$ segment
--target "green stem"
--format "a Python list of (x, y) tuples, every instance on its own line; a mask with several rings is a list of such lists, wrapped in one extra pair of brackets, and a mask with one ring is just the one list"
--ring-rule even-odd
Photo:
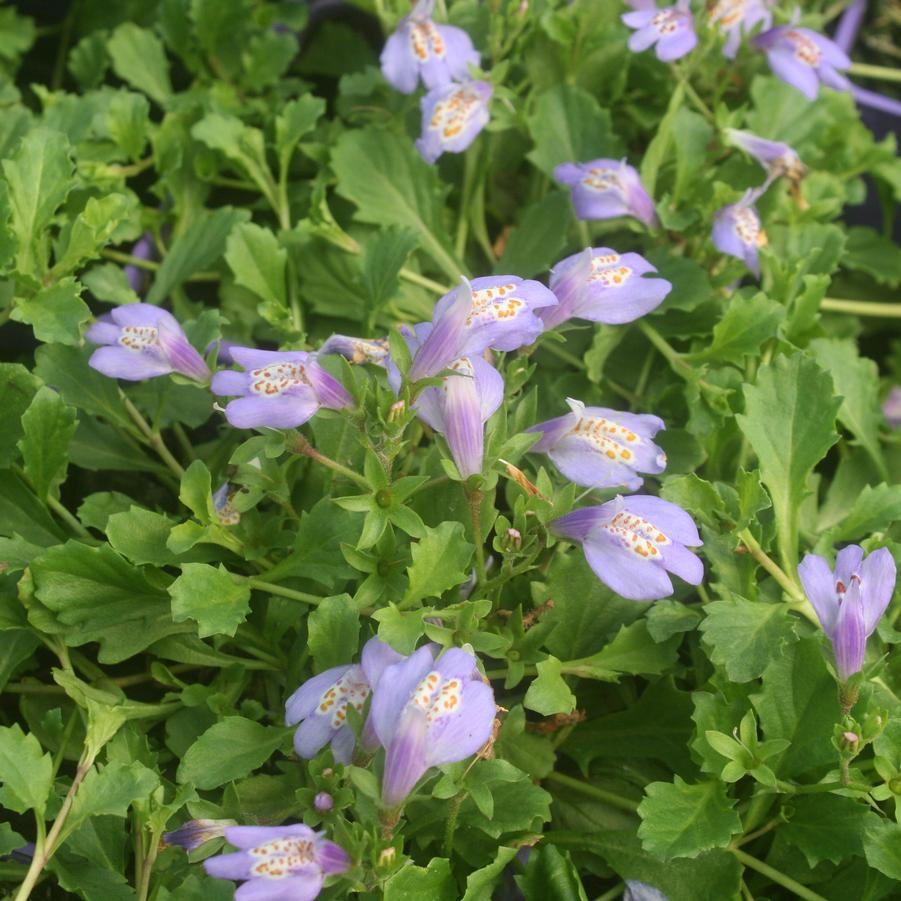
[(824, 897), (810, 890), (800, 883), (785, 874), (747, 854), (739, 849), (733, 848), (731, 853), (744, 865), (754, 870), (787, 889), (806, 901), (828, 901)]
[(160, 263), (150, 260), (143, 259), (123, 252), (111, 249), (102, 249), (101, 256), (106, 259), (153, 272), (156, 272), (160, 268)]
[(154, 431), (149, 424), (123, 391), (119, 389), (119, 394), (124, 406), (132, 421), (136, 424), (150, 446), (176, 476), (180, 479), (184, 476), (185, 470), (169, 450), (160, 434)]
[(730, 846), (732, 848), (738, 848), (753, 841), (774, 829), (783, 822), (782, 817), (775, 817), (765, 825), (755, 831), (742, 836), (734, 840)]
[(241, 577), (251, 588), (267, 592), (274, 595), (301, 602), (315, 606), (321, 603), (325, 598), (281, 586), (275, 583), (270, 582), (252, 577)]
[(901, 303), (887, 303), (876, 301), (866, 301), (832, 298), (827, 297), (821, 301), (820, 308), (825, 311), (850, 313), (856, 315), (890, 318), (901, 318)]
[(477, 586), (484, 586), (487, 580), (486, 564), (481, 524), (481, 503), (484, 496), (483, 492), (478, 489), (471, 490), (464, 489), (468, 500), (471, 519), (476, 558)]
[[(737, 534), (753, 558), (766, 570), (783, 589), (795, 604), (799, 605), (799, 610), (813, 622), (818, 622), (815, 613), (800, 586), (791, 579), (779, 565), (766, 554), (749, 529), (745, 529)], [(806, 608), (810, 608), (808, 613)]]
[[(94, 540), (90, 533), (74, 515), (59, 501), (50, 494), (44, 500), (47, 507), (72, 530), (75, 534), (84, 539)], [(33, 484), (27, 473), (21, 467), (17, 466), (12, 467), (20, 479), (33, 489)]]
[(453, 849), (453, 843), (456, 826), (460, 809), (466, 793), (461, 791), (451, 800), (445, 829), (444, 846), (444, 854), (450, 859)]
[(638, 802), (623, 797), (590, 784), (557, 772), (552, 772), (544, 779), (580, 792), (587, 796), (604, 802), (614, 807), (634, 813), (638, 807)]
[(901, 82), (901, 69), (853, 62), (849, 70), (849, 74), (865, 78), (871, 78), (886, 81), (897, 82)]
[(288, 441), (288, 448), (295, 453), (306, 456), (349, 479), (368, 491), (372, 489), (365, 477), (332, 459), (316, 451), (306, 439), (298, 433)]
[(439, 295), (443, 295), (449, 292), (452, 288), (444, 285), (405, 267), (399, 270), (399, 276), (409, 282), (419, 285), (428, 289)]
[(455, 252), (458, 257), (463, 258), (465, 253), (469, 227), (471, 198), (473, 193), (473, 183), (475, 178), (480, 150), (480, 144), (477, 142), (465, 151), (464, 158), (464, 170), (459, 211), (455, 241)]
[(624, 883), (618, 882), (614, 887), (598, 896), (594, 901), (612, 901), (617, 898), (621, 897), (624, 887)]

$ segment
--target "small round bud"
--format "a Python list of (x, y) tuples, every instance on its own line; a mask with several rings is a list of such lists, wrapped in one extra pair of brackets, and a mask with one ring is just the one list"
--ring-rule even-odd
[(392, 502), (392, 495), (390, 489), (384, 488), (376, 491), (375, 498), (378, 506), (382, 508), (387, 508), (391, 506)]
[(502, 549), (506, 552), (519, 551), (522, 547), (522, 536), (519, 530), (509, 527), (501, 538), (501, 543)]
[(323, 770), (321, 774), (323, 778), (331, 778), (334, 774), (332, 767), (328, 767)]
[(334, 806), (334, 801), (331, 795), (327, 792), (318, 792), (314, 799), (314, 805), (316, 810), (321, 813), (326, 813), (332, 810)]
[(891, 792), (896, 795), (901, 795), (901, 774), (898, 774), (890, 779), (888, 782), (888, 786)]
[(392, 846), (383, 849), (379, 854), (378, 865), (379, 868), (388, 868), (393, 864), (396, 857), (396, 848)]
[(392, 404), (389, 410), (388, 419), (391, 422), (397, 422), (402, 418), (406, 410), (406, 403), (402, 399)]
[(859, 742), (859, 736), (855, 733), (851, 731), (843, 731), (843, 738), (848, 742), (853, 744)]

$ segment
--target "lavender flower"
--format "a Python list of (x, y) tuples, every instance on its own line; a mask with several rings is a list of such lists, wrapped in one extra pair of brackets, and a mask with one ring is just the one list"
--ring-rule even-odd
[(225, 481), (217, 490), (213, 495), (212, 498), (217, 517), (223, 525), (237, 525), (240, 520), (241, 515), (234, 507), (231, 502), (237, 491), (231, 487), (229, 483)]
[(353, 364), (372, 363), (383, 367), (389, 352), (388, 341), (384, 339), (366, 339), (334, 334), (323, 343), (318, 352), (320, 355), (339, 354)]
[(345, 850), (303, 824), (288, 824), (276, 827), (236, 826), (225, 828), (225, 838), (240, 851), (209, 858), (203, 862), (208, 874), (217, 878), (248, 881), (235, 892), (235, 901), (311, 901), (319, 895), (326, 876), (346, 872), (352, 863)]
[[(149, 261), (156, 258), (156, 247), (151, 232), (145, 232), (132, 248), (129, 255), (137, 259)], [(133, 265), (126, 265), (123, 270), (129, 285), (135, 293), (142, 294), (146, 288), (148, 279), (148, 274), (146, 270)]]
[(860, 27), (866, 14), (868, 4), (867, 0), (854, 0), (843, 13), (836, 30), (834, 38), (836, 44), (844, 53), (850, 53), (856, 41)]
[(851, 544), (838, 552), (834, 574), (823, 557), (810, 554), (805, 556), (798, 568), (798, 573), (806, 594), (816, 612), (824, 631), (832, 643), (839, 677), (843, 682), (862, 669), (867, 639), (873, 632), (893, 595), (896, 578), (896, 566), (890, 551), (886, 548), (878, 549), (864, 558), (863, 548)]
[(739, 148), (754, 158), (767, 172), (767, 181), (758, 193), (762, 193), (771, 182), (778, 177), (784, 175), (793, 183), (797, 184), (806, 175), (807, 169), (801, 161), (796, 151), (785, 143), (770, 141), (745, 131), (728, 128), (723, 131), (728, 143)]
[(778, 77), (798, 90), (811, 100), (816, 99), (821, 83), (838, 91), (847, 91), (850, 87), (849, 81), (835, 70), (850, 68), (851, 60), (832, 40), (809, 29), (786, 24), (767, 30), (753, 39), (752, 45), (766, 52), (771, 69)]
[(91, 367), (110, 377), (136, 381), (176, 372), (199, 382), (207, 382), (210, 377), (209, 369), (200, 354), (192, 347), (177, 320), (168, 312), (156, 306), (143, 303), (135, 303), (116, 307), (108, 314), (101, 317), (86, 330), (85, 338), (96, 344), (105, 345), (94, 351), (89, 361)]
[(893, 386), (881, 407), (883, 414), (892, 430), (897, 430), (901, 425), (901, 385)]
[(665, 469), (666, 455), (652, 440), (656, 433), (665, 427), (663, 421), (654, 415), (625, 413), (598, 407), (587, 407), (580, 401), (567, 398), (572, 413), (532, 426), (527, 432), (542, 432), (542, 439), (530, 448), (532, 452), (547, 454), (563, 474), (571, 481), (581, 486), (601, 488), (622, 486), (631, 490), (637, 490), (644, 483), (638, 472), (658, 474)]
[(460, 286), (442, 297), (435, 306), (431, 326), (427, 333), (419, 334), (420, 344), (415, 354), (409, 376), (414, 381), (435, 375), (461, 357), (473, 357), (489, 349), (511, 351), (535, 341), (544, 328), (544, 323), (533, 311), (557, 304), (557, 299), (551, 291), (536, 281), (501, 275), (474, 279), (471, 283), (464, 279)]
[(743, 260), (746, 265), (758, 278), (760, 274), (759, 259), (759, 248), (767, 245), (767, 238), (754, 204), (759, 194), (759, 190), (749, 189), (738, 203), (725, 206), (716, 213), (712, 234), (712, 240), (717, 249), (726, 254)]
[(765, 30), (772, 26), (772, 15), (771, 8), (775, 0), (718, 0), (709, 11), (709, 21), (728, 37), (722, 51), (727, 58), (734, 60), (743, 34), (748, 34), (760, 23)]
[[(327, 744), (331, 743), (333, 756), (338, 763), (347, 764), (351, 761), (356, 738), (347, 721), (347, 704), (351, 705), (360, 713), (372, 690), (387, 667), (404, 658), (379, 639), (372, 638), (364, 646), (361, 657), (361, 664), (350, 664), (331, 668), (309, 679), (290, 696), (286, 703), (286, 725), (300, 724), (294, 736), (294, 747), (300, 757), (311, 759)], [(363, 741), (370, 752), (377, 747), (371, 731), (364, 730)]]
[(572, 197), (577, 217), (584, 220), (601, 220), (625, 216), (633, 216), (650, 228), (658, 227), (659, 223), (652, 200), (642, 185), (637, 170), (623, 161), (601, 158), (584, 163), (568, 162), (556, 167), (553, 174), (556, 181), (572, 188)]
[(548, 330), (572, 318), (615, 324), (630, 322), (658, 307), (673, 287), (671, 283), (661, 278), (643, 278), (646, 274), (658, 271), (640, 255), (633, 253), (620, 254), (609, 248), (592, 248), (566, 258), (555, 265), (551, 272), (550, 287), (558, 300), (558, 304), (540, 310), (539, 315)]
[(649, 884), (635, 880), (626, 880), (622, 901), (668, 901), (667, 896), (661, 891), (655, 887)]
[(234, 346), (229, 349), (230, 356), (247, 371), (241, 372), (228, 370), (217, 372), (213, 378), (211, 387), (214, 394), (237, 397), (224, 408), (229, 424), (237, 428), (291, 428), (305, 423), (320, 407), (343, 409), (352, 406), (352, 398), (341, 384), (317, 363), (315, 354), (298, 351), (270, 351)]
[(621, 16), (622, 21), (629, 27), (638, 30), (629, 38), (628, 47), (633, 52), (641, 52), (656, 44), (655, 53), (661, 61), (673, 61), (689, 53), (697, 44), (697, 36), (694, 30), (694, 24), (688, 0), (678, 0), (677, 4), (658, 10), (643, 4), (641, 8)]
[(314, 806), (317, 811), (321, 813), (326, 813), (331, 811), (334, 807), (334, 800), (331, 794), (323, 791), (316, 794), (314, 798)]
[(445, 152), (459, 153), (464, 151), (487, 124), (489, 120), (488, 104), (493, 93), (493, 85), (484, 81), (469, 81), (461, 84), (453, 83), (435, 88), (421, 98), (422, 122), (421, 135), (415, 146), (427, 163), (433, 163)]
[(195, 819), (187, 822), (173, 831), (168, 832), (163, 835), (163, 840), (166, 845), (181, 847), (187, 851), (192, 851), (204, 843), (223, 836), (226, 828), (235, 825), (235, 820)]
[(467, 76), (469, 65), (479, 65), (480, 57), (467, 33), (462, 29), (448, 25), (436, 25), (431, 18), (434, 0), (418, 0), (412, 12), (400, 22), (396, 31), (387, 39), (380, 58), (381, 68), (386, 80), (399, 91), (408, 94), (414, 91), (420, 78), (427, 89), (433, 89)]
[(634, 495), (625, 498), (619, 497), (602, 505), (579, 509), (552, 522), (550, 527), (560, 536), (582, 543), (587, 562), (601, 581), (624, 598), (635, 600), (655, 600), (673, 594), (673, 588), (667, 570), (691, 584), (699, 584), (703, 577), (703, 566), (699, 558), (687, 549), (702, 545), (696, 526), (690, 516), (678, 506), (657, 497)]
[(474, 655), (457, 648), (450, 648), (435, 662), (435, 645), (427, 645), (417, 650), (408, 658), (386, 670), (376, 689), (370, 715), (376, 733), (386, 752), (382, 789), (382, 802), (387, 809), (398, 809), (429, 768), (463, 760), (478, 751), (490, 738), (496, 711), (493, 690), (481, 678)]

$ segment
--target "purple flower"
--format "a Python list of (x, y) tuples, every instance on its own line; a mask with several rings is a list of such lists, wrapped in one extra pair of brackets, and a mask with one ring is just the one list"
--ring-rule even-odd
[(891, 429), (896, 431), (901, 425), (901, 385), (894, 385), (882, 404), (882, 411)]
[(712, 240), (717, 249), (726, 254), (743, 260), (746, 265), (758, 278), (760, 274), (759, 259), (759, 248), (767, 245), (767, 237), (754, 204), (759, 194), (759, 190), (749, 189), (738, 203), (725, 206), (716, 213), (712, 233)]
[(631, 322), (659, 306), (673, 287), (666, 279), (641, 277), (658, 271), (640, 255), (633, 253), (620, 254), (609, 248), (592, 248), (566, 258), (555, 265), (551, 272), (550, 287), (558, 300), (558, 304), (541, 310), (539, 314), (548, 330), (572, 318), (576, 318), (612, 324)]
[[(361, 657), (361, 664), (350, 664), (331, 668), (309, 679), (290, 696), (286, 703), (286, 725), (300, 724), (294, 736), (294, 747), (300, 757), (311, 759), (327, 744), (331, 743), (333, 756), (338, 763), (347, 764), (351, 761), (356, 738), (347, 721), (346, 707), (349, 703), (360, 713), (372, 690), (387, 667), (404, 658), (379, 639), (372, 638), (364, 646)], [(366, 729), (362, 740), (371, 753), (377, 746), (370, 729)]]
[[(145, 232), (142, 236), (131, 248), (130, 255), (137, 259), (150, 261), (156, 258), (156, 246), (151, 232)], [(148, 279), (148, 272), (144, 269), (131, 265), (126, 265), (123, 270), (130, 286), (137, 294), (142, 294), (146, 288)]]
[(661, 891), (655, 887), (649, 884), (635, 880), (626, 880), (622, 901), (668, 901), (667, 896)]
[(625, 216), (635, 217), (650, 228), (657, 228), (659, 223), (652, 200), (642, 185), (637, 170), (624, 161), (602, 158), (583, 163), (564, 163), (556, 167), (553, 174), (556, 181), (572, 188), (572, 197), (577, 217), (584, 220), (601, 220)]
[(480, 57), (467, 33), (462, 29), (448, 25), (436, 25), (431, 18), (434, 0), (419, 0), (410, 14), (401, 20), (397, 29), (387, 40), (380, 58), (381, 68), (386, 80), (396, 89), (406, 94), (414, 92), (419, 77), (428, 90), (468, 77), (468, 65), (479, 65)]
[(753, 46), (766, 52), (771, 69), (781, 79), (794, 87), (811, 100), (816, 99), (821, 83), (838, 91), (847, 91), (850, 87), (849, 81), (835, 70), (850, 68), (851, 60), (833, 41), (807, 28), (786, 25), (767, 30), (752, 40)]
[(776, 0), (718, 0), (708, 13), (710, 22), (718, 27), (727, 37), (723, 50), (724, 55), (731, 60), (735, 58), (743, 34), (749, 34), (758, 24), (762, 24), (763, 28), (770, 28), (772, 24), (772, 16), (771, 7)]
[(724, 134), (728, 143), (739, 148), (754, 158), (768, 173), (766, 185), (759, 190), (760, 194), (777, 177), (784, 175), (793, 183), (797, 183), (806, 175), (807, 169), (801, 161), (796, 151), (785, 143), (771, 141), (757, 136), (749, 132), (726, 128)]
[(207, 873), (216, 878), (248, 881), (235, 892), (235, 901), (312, 901), (320, 893), (326, 876), (346, 872), (352, 862), (344, 849), (303, 824), (288, 824), (275, 827), (247, 826), (233, 826), (225, 829), (225, 838), (240, 851), (209, 858), (203, 862)]
[(622, 597), (634, 600), (655, 600), (671, 595), (673, 588), (667, 570), (693, 585), (699, 584), (703, 577), (702, 561), (686, 548), (703, 545), (696, 527), (690, 516), (677, 505), (653, 496), (634, 495), (625, 498), (619, 497), (602, 505), (579, 509), (552, 522), (551, 528), (560, 536), (582, 543), (587, 562), (601, 581)]
[(621, 16), (622, 21), (630, 28), (637, 29), (628, 42), (629, 49), (633, 52), (641, 52), (656, 44), (655, 54), (662, 61), (673, 61), (689, 53), (696, 45), (698, 40), (694, 30), (693, 18), (689, 6), (689, 0), (678, 0), (677, 4), (658, 10), (643, 4), (641, 8)]
[(867, 11), (867, 0), (854, 0), (844, 11), (836, 29), (834, 40), (837, 46), (845, 53), (850, 53), (856, 41), (859, 30)]
[(625, 413), (598, 407), (587, 407), (580, 401), (567, 398), (572, 413), (530, 427), (527, 432), (542, 432), (542, 439), (530, 448), (532, 452), (547, 454), (563, 474), (571, 481), (581, 486), (603, 488), (622, 486), (630, 490), (637, 490), (644, 483), (638, 472), (658, 474), (665, 469), (666, 455), (652, 440), (656, 433), (665, 427), (661, 419), (653, 415)]
[(325, 791), (316, 793), (314, 800), (314, 806), (317, 811), (321, 813), (326, 813), (331, 811), (334, 807), (334, 800), (331, 794)]
[(434, 88), (421, 98), (422, 122), (421, 135), (415, 146), (427, 163), (433, 163), (445, 152), (459, 153), (464, 151), (487, 124), (489, 120), (488, 104), (493, 93), (493, 85), (484, 81), (469, 81), (461, 84), (453, 83)]
[(176, 372), (200, 382), (207, 382), (210, 377), (209, 369), (200, 354), (192, 347), (177, 320), (168, 312), (156, 306), (143, 303), (136, 303), (116, 307), (108, 314), (101, 317), (86, 330), (85, 337), (93, 343), (103, 345), (92, 354), (88, 365), (109, 377), (135, 381)]
[(232, 359), (245, 368), (244, 372), (225, 370), (214, 374), (211, 387), (214, 394), (237, 397), (224, 408), (229, 424), (237, 428), (292, 428), (302, 424), (312, 417), (319, 408), (342, 409), (352, 406), (352, 398), (342, 385), (316, 362), (316, 354), (298, 351), (270, 351), (234, 346), (228, 350)]
[(415, 354), (409, 375), (413, 381), (433, 376), (460, 358), (477, 356), (488, 349), (511, 351), (535, 341), (544, 328), (544, 324), (534, 311), (557, 303), (557, 299), (550, 290), (536, 281), (503, 275), (473, 279), (471, 283), (464, 279), (460, 286), (442, 297), (435, 306), (430, 329), (427, 334), (418, 334), (422, 342)]
[(473, 655), (455, 647), (448, 650), (435, 662), (435, 645), (427, 645), (417, 650), (408, 658), (386, 670), (375, 691), (370, 716), (376, 733), (386, 752), (382, 789), (382, 802), (387, 809), (395, 809), (401, 806), (416, 784), (429, 768), (463, 760), (478, 751), (491, 737), (496, 709), (493, 691), (482, 679)]
[(372, 363), (383, 367), (389, 351), (387, 339), (366, 339), (334, 334), (323, 343), (318, 352), (320, 355), (339, 354), (354, 364)]
[(241, 515), (234, 507), (231, 502), (237, 491), (231, 487), (229, 483), (225, 481), (217, 490), (213, 495), (212, 498), (217, 517), (223, 525), (237, 525), (240, 520)]
[(834, 574), (824, 558), (811, 554), (805, 556), (798, 568), (798, 573), (807, 596), (816, 612), (824, 631), (832, 643), (839, 677), (843, 682), (862, 669), (867, 639), (873, 632), (893, 595), (896, 577), (896, 566), (890, 551), (886, 548), (878, 549), (864, 558), (863, 548), (851, 544), (837, 553)]
[(179, 846), (188, 851), (192, 851), (206, 842), (223, 836), (226, 828), (235, 825), (235, 821), (231, 820), (195, 819), (187, 822), (175, 830), (163, 834), (163, 841), (168, 845)]

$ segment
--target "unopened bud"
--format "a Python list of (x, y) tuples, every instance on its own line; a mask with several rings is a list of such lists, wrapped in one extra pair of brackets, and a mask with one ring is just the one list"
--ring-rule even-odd
[(234, 820), (195, 819), (187, 822), (177, 829), (163, 835), (161, 846), (171, 846), (176, 845), (190, 851), (211, 840), (223, 836), (225, 827), (236, 825)]
[(406, 410), (406, 403), (402, 399), (392, 404), (389, 410), (388, 419), (391, 422), (397, 422), (402, 418)]
[(522, 549), (522, 536), (519, 530), (509, 527), (501, 538), (501, 546), (504, 551), (508, 553)]
[(321, 813), (326, 813), (332, 810), (334, 806), (334, 801), (332, 795), (327, 792), (318, 792), (314, 799), (314, 806), (317, 811)]
[(901, 795), (901, 774), (898, 774), (890, 779), (888, 782), (888, 786), (891, 792), (896, 795)]
[(380, 852), (378, 862), (378, 867), (386, 869), (390, 867), (393, 864), (396, 857), (396, 848), (392, 846), (385, 848)]

